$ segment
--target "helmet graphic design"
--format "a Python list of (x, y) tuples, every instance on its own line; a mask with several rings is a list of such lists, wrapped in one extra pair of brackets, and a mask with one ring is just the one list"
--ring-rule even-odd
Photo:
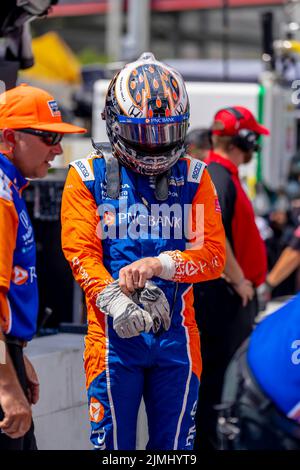
[(126, 65), (114, 78), (109, 85), (103, 117), (106, 121), (107, 133), (113, 149), (114, 156), (124, 165), (139, 173), (146, 175), (157, 175), (163, 173), (176, 163), (185, 152), (184, 141), (189, 123), (189, 102), (185, 86), (181, 75), (170, 67), (156, 60), (152, 53), (144, 53), (137, 61)]

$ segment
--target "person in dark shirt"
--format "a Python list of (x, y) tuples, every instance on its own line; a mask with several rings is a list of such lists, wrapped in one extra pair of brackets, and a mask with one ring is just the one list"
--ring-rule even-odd
[(257, 122), (249, 109), (237, 106), (220, 110), (215, 116), (212, 128), (213, 149), (206, 160), (211, 177), (217, 191), (226, 235), (226, 263), (223, 276), (216, 280), (199, 284), (194, 287), (195, 309), (201, 336), (203, 368), (196, 421), (197, 422), (196, 449), (216, 448), (216, 424), (217, 414), (213, 407), (220, 402), (224, 372), (233, 354), (243, 341), (251, 332), (253, 323), (258, 310), (255, 288), (264, 282), (267, 270), (266, 248), (256, 225), (252, 205), (241, 184), (238, 173), (238, 165), (250, 162), (254, 152), (258, 149), (257, 139), (260, 134), (269, 134), (268, 130)]

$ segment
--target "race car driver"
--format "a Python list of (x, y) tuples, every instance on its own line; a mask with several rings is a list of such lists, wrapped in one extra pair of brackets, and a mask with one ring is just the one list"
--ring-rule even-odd
[(126, 65), (111, 82), (108, 89), (103, 116), (106, 120), (107, 132), (111, 146), (98, 147), (98, 152), (87, 159), (75, 161), (72, 165), (65, 184), (62, 206), (62, 242), (65, 255), (71, 265), (75, 278), (85, 291), (88, 313), (88, 334), (86, 338), (85, 365), (91, 425), (91, 440), (96, 449), (133, 450), (136, 446), (137, 417), (142, 395), (145, 402), (148, 419), (149, 434), (148, 449), (192, 449), (195, 432), (194, 420), (201, 369), (200, 346), (199, 335), (194, 316), (192, 283), (219, 277), (223, 270), (225, 253), (225, 237), (216, 193), (204, 164), (185, 155), (184, 141), (189, 121), (189, 102), (183, 79), (175, 70), (156, 60), (151, 53), (144, 53), (137, 61)]

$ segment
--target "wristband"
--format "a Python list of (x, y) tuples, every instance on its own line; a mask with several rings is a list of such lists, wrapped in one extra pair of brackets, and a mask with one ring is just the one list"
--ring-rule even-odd
[(176, 271), (175, 267), (175, 263), (171, 256), (165, 253), (162, 253), (157, 257), (161, 263), (162, 267), (162, 271), (158, 277), (162, 279), (168, 280), (172, 280), (174, 276)]

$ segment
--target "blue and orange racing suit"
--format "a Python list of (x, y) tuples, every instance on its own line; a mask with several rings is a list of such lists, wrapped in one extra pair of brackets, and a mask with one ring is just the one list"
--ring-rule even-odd
[[(91, 425), (91, 441), (97, 449), (135, 449), (137, 417), (142, 395), (146, 406), (149, 434), (148, 449), (192, 449), (195, 433), (194, 417), (196, 410), (201, 371), (200, 339), (194, 316), (192, 283), (219, 277), (223, 271), (225, 254), (225, 236), (216, 192), (204, 164), (187, 156), (181, 159), (172, 167), (168, 180), (169, 190), (167, 199), (160, 207), (161, 212), (157, 212), (158, 201), (155, 197), (153, 178), (140, 175), (120, 165), (120, 191), (118, 199), (110, 199), (107, 193), (106, 166), (104, 158), (96, 156), (72, 163), (65, 185), (62, 204), (62, 245), (75, 277), (85, 292), (88, 314), (88, 331), (84, 356)], [(112, 318), (101, 313), (95, 305), (96, 297), (107, 284), (118, 278), (120, 269), (141, 258), (157, 256), (164, 253), (174, 265), (173, 277), (167, 280), (154, 277), (153, 281), (163, 290), (169, 302), (172, 316), (170, 329), (154, 335), (151, 331), (128, 339), (120, 339), (112, 328)], [(196, 223), (202, 216), (203, 220), (201, 235), (189, 239), (189, 233), (197, 233)], [(190, 228), (188, 235), (184, 232), (183, 215), (187, 209)], [(204, 209), (200, 215), (196, 207)]]

